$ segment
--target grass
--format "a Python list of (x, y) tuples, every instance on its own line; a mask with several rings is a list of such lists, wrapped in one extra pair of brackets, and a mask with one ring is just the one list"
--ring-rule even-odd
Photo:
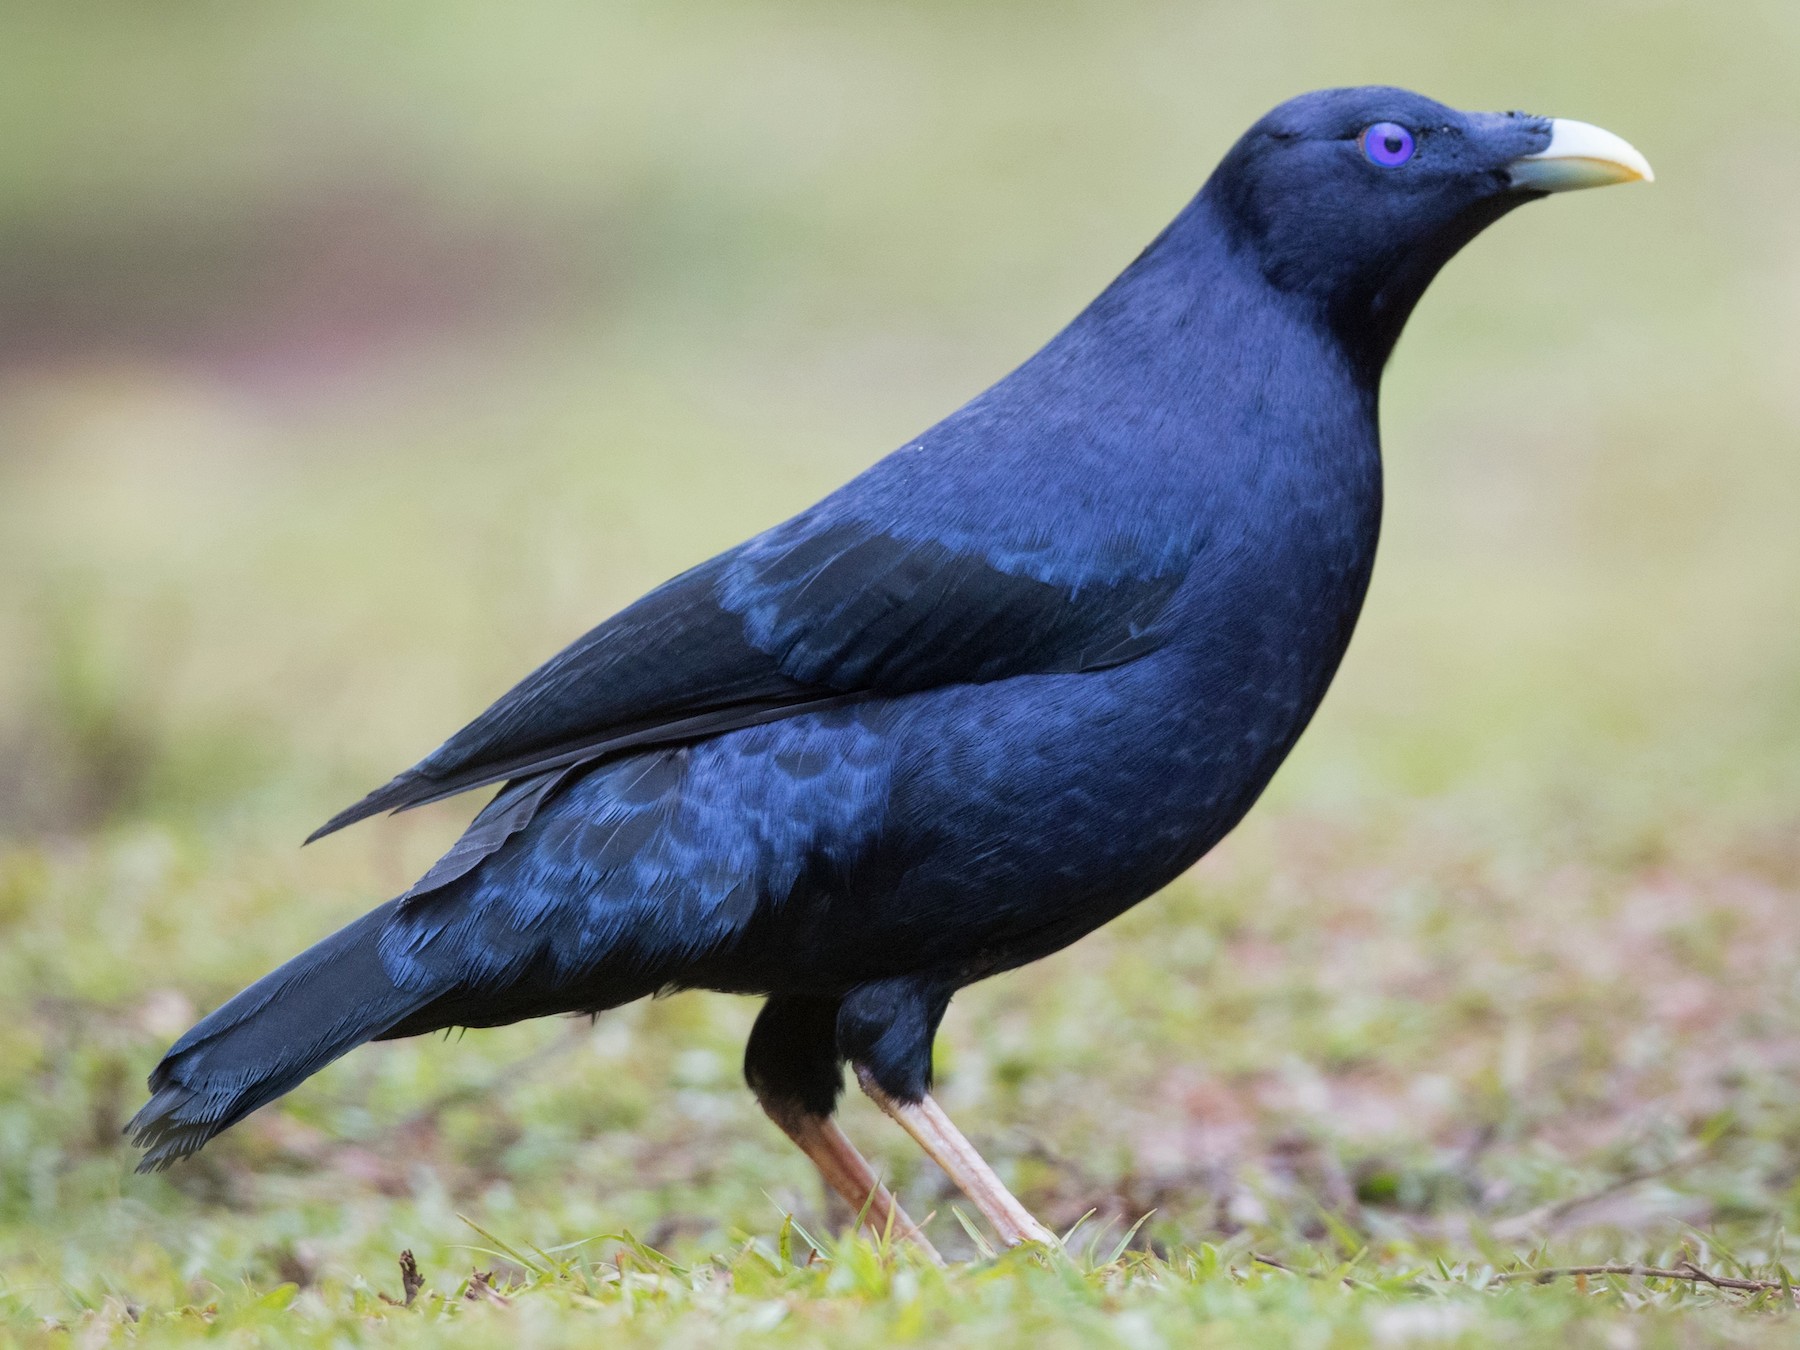
[[(145, 1344), (184, 1343), (200, 1327), (238, 1343), (341, 1344), (346, 1332), (374, 1344), (434, 1344), (453, 1333), (458, 1344), (712, 1344), (719, 1340), (829, 1346), (1034, 1344), (1052, 1346), (1288, 1346), (1298, 1343), (1368, 1345), (1468, 1343), (1484, 1328), (1506, 1343), (1584, 1346), (1690, 1344), (1687, 1317), (1717, 1307), (1716, 1296), (1684, 1283), (1622, 1274), (1554, 1287), (1498, 1279), (1489, 1265), (1454, 1265), (1413, 1252), (1311, 1252), (1312, 1267), (1294, 1270), (1257, 1258), (1242, 1241), (1152, 1255), (1091, 1243), (1082, 1257), (1022, 1251), (947, 1271), (862, 1239), (818, 1240), (789, 1222), (772, 1238), (752, 1238), (699, 1265), (682, 1265), (625, 1234), (594, 1239), (583, 1254), (477, 1251), (506, 1270), (481, 1269), (439, 1288), (427, 1278), (406, 1303), (397, 1277), (392, 1293), (363, 1284), (220, 1291), (204, 1304), (153, 1312), (113, 1298), (81, 1319), (84, 1331), (114, 1330)], [(1755, 1298), (1770, 1345), (1784, 1328), (1766, 1315), (1775, 1295)], [(1754, 1322), (1740, 1321), (1728, 1344), (1759, 1343)]]
[[(1765, 1345), (1792, 1339), (1786, 1233), (1800, 1225), (1800, 688), (1797, 266), (1800, 126), (1784, 90), (1800, 41), (1787, 6), (1399, 5), (1390, 26), (1338, 5), (664, 5), (388, 6), (380, 18), (320, 0), (266, 12), (19, 5), (0, 18), (0, 181), (0, 1335), (22, 1344), (494, 1344)], [(1245, 122), (1294, 89), (1380, 77), (1475, 106), (1526, 106), (1612, 125), (1647, 150), (1658, 184), (1533, 206), (1479, 241), (1432, 290), (1399, 350), (1384, 395), (1391, 506), (1373, 595), (1347, 665), (1312, 731), (1243, 830), (1170, 890), (1061, 955), (958, 996), (938, 1049), (944, 1102), (1070, 1251), (984, 1254), (942, 1180), (866, 1102), (846, 1101), (845, 1124), (954, 1261), (942, 1271), (856, 1238), (738, 1081), (750, 1001), (689, 994), (607, 1014), (362, 1049), (169, 1174), (139, 1179), (118, 1134), (151, 1063), (197, 1013), (419, 873), (468, 814), (453, 802), (295, 850), (323, 817), (435, 743), (539, 658), (663, 577), (801, 506), (1010, 366), (1133, 254)], [(1636, 1273), (1533, 1280), (1539, 1269), (1683, 1264), (1776, 1286), (1759, 1294)], [(425, 1282), (406, 1308), (397, 1259), (410, 1249)]]

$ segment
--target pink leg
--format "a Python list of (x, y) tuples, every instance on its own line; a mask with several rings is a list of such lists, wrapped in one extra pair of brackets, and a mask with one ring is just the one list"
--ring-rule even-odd
[(1025, 1242), (1038, 1242), (1054, 1248), (1061, 1246), (1054, 1233), (1041, 1224), (1006, 1188), (995, 1173), (929, 1094), (914, 1104), (891, 1098), (860, 1065), (856, 1071), (863, 1090), (883, 1111), (898, 1122), (953, 1181), (997, 1231), (1003, 1243), (1010, 1247)]
[(875, 1236), (890, 1235), (914, 1242), (933, 1261), (941, 1264), (941, 1257), (917, 1225), (907, 1215), (832, 1117), (775, 1108), (765, 1101), (764, 1110), (813, 1162), (828, 1185), (862, 1218), (865, 1225)]

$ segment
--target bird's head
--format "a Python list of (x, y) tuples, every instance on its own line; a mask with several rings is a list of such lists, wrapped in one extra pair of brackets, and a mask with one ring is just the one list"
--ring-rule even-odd
[(1557, 191), (1653, 178), (1642, 154), (1613, 134), (1581, 122), (1511, 113), (1465, 113), (1399, 88), (1373, 86), (1316, 91), (1284, 103), (1257, 122), (1227, 154), (1205, 189), (1230, 232), (1276, 288), (1316, 299), (1332, 325), (1379, 368), (1425, 287), (1443, 264), (1480, 231), (1515, 206)]

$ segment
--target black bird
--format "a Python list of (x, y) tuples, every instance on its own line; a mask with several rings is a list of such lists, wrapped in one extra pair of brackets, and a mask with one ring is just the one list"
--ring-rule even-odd
[(947, 1171), (1008, 1243), (1055, 1240), (1010, 1194), (929, 1095), (933, 1035), (958, 988), (1060, 949), (1166, 885), (1236, 826), (1302, 732), (1345, 652), (1369, 579), (1382, 503), (1376, 407), (1380, 375), (1406, 319), (1440, 266), (1512, 207), (1562, 189), (1652, 178), (1644, 158), (1618, 137), (1579, 122), (1459, 111), (1398, 88), (1315, 91), (1277, 107), (1235, 143), (1196, 197), (1118, 279), (1036, 355), (981, 395), (810, 509), (663, 585), (558, 653), (444, 745), (318, 831), (503, 782), (457, 844), (412, 888), (292, 960), (210, 1014), (176, 1043), (149, 1078), (153, 1096), (127, 1127), (149, 1171), (167, 1166), (361, 1042), (561, 1013), (596, 1013), (671, 987), (765, 995), (744, 1067), (758, 1101), (856, 1211), (924, 1241), (832, 1120), (847, 1061), (869, 1095)]

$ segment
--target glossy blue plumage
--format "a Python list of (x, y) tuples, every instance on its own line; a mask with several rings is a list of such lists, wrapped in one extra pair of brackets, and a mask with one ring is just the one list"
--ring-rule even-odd
[[(1541, 121), (1464, 115), (1396, 90), (1349, 90), (1297, 99), (1258, 124), (1163, 235), (1063, 332), (1010, 376), (809, 510), (664, 585), (554, 658), (442, 748), (327, 826), (510, 779), (453, 852), (405, 896), (240, 995), (176, 1045), (151, 1082), (157, 1094), (132, 1126), (153, 1167), (182, 1154), (346, 1047), (345, 1015), (364, 1039), (612, 1006), (668, 986), (709, 987), (775, 996), (750, 1054), (757, 1089), (829, 1111), (840, 1058), (863, 1062), (898, 1097), (923, 1090), (936, 1021), (956, 987), (1055, 950), (1157, 890), (1223, 837), (1251, 806), (1316, 709), (1347, 645), (1372, 567), (1381, 507), (1375, 386), (1394, 336), (1437, 264), (1520, 194), (1496, 196), (1496, 167), (1544, 141)], [(1354, 138), (1379, 119), (1420, 128), (1419, 162), (1438, 165), (1436, 184), (1382, 178)], [(366, 984), (328, 1018), (314, 993), (353, 946)], [(823, 1020), (779, 1016), (800, 1004), (824, 1009)]]

